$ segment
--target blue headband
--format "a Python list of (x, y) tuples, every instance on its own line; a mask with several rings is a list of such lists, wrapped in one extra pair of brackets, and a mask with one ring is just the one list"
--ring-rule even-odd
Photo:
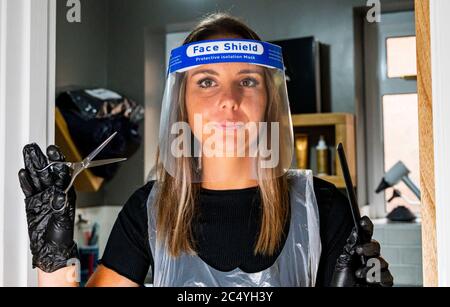
[(169, 65), (168, 73), (181, 72), (193, 67), (207, 64), (233, 62), (240, 62), (260, 65), (278, 69), (284, 71), (284, 67), (281, 47), (266, 42), (241, 39), (222, 39), (218, 40), (208, 40), (191, 43), (172, 50)]

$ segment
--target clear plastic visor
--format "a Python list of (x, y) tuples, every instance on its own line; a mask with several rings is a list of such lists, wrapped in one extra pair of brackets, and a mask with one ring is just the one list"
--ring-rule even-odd
[(227, 181), (230, 177), (228, 172), (239, 172), (239, 179), (260, 180), (271, 179), (284, 175), (291, 165), (293, 154), (293, 133), (284, 71), (268, 65), (229, 61), (231, 62), (208, 63), (184, 68), (168, 74), (162, 106), (159, 140), (159, 164), (171, 176), (186, 182)]

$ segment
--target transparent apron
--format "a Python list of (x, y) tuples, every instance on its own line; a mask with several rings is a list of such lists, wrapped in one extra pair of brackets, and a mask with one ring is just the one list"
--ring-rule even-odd
[(287, 174), (290, 195), (291, 217), (288, 236), (281, 252), (274, 264), (270, 267), (262, 271), (254, 273), (247, 273), (238, 268), (228, 272), (224, 272), (214, 269), (196, 255), (183, 253), (178, 257), (171, 257), (164, 243), (156, 239), (156, 222), (155, 197), (158, 190), (158, 182), (155, 183), (147, 201), (149, 242), (154, 261), (153, 275), (153, 286), (158, 287), (196, 287), (200, 286), (211, 287), (307, 287), (315, 285), (321, 250), (319, 215), (313, 187), (313, 176), (311, 170), (289, 170)]

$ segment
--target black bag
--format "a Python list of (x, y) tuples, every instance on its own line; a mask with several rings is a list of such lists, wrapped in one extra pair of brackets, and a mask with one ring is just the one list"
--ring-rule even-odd
[[(102, 99), (94, 96), (83, 90), (77, 90), (64, 92), (57, 97), (56, 104), (67, 123), (70, 134), (75, 144), (84, 158), (116, 131), (118, 133), (112, 140), (97, 156), (95, 160), (115, 158), (130, 158), (138, 149), (141, 143), (141, 137), (139, 131), (139, 123), (143, 118), (144, 111), (143, 107), (124, 97), (113, 99)], [(94, 174), (109, 181), (115, 174), (121, 164), (111, 164), (90, 169)]]

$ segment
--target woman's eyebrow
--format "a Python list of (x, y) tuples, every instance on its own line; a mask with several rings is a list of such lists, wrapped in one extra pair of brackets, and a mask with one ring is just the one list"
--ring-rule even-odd
[(239, 71), (238, 75), (239, 74), (258, 74), (262, 76), (264, 74), (259, 70), (249, 69), (246, 69)]
[(200, 70), (193, 72), (191, 76), (189, 77), (193, 77), (198, 74), (209, 74), (218, 76), (220, 74), (215, 71), (210, 69), (204, 69)]
[[(190, 76), (191, 78), (198, 74), (208, 74), (212, 75), (219, 76), (220, 74), (214, 70), (210, 69), (202, 69), (192, 73)], [(263, 76), (263, 74), (260, 70), (252, 69), (244, 69), (240, 71), (239, 70), (238, 75), (247, 74), (259, 74), (257, 75)]]

